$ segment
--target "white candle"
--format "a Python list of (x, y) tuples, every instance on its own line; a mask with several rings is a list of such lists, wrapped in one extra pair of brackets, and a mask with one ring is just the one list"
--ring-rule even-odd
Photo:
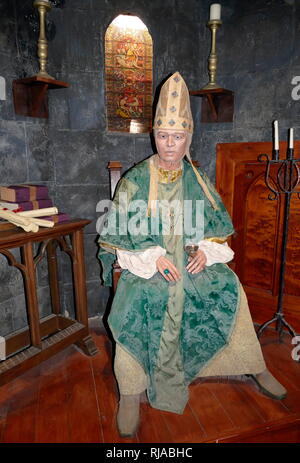
[(219, 4), (211, 4), (210, 9), (210, 20), (220, 20), (221, 18), (221, 5)]
[(279, 145), (278, 128), (278, 122), (276, 119), (274, 122), (274, 148), (275, 150), (279, 150)]
[(290, 128), (289, 133), (289, 148), (293, 149), (293, 128)]

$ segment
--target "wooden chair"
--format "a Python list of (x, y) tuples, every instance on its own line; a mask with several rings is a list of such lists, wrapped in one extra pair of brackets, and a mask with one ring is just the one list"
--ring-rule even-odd
[[(121, 177), (122, 164), (120, 162), (116, 161), (111, 161), (108, 165), (109, 174), (110, 182), (110, 191), (111, 199), (113, 199), (116, 187)], [(118, 263), (117, 258), (113, 265), (113, 293), (115, 293), (117, 287), (118, 281), (121, 275), (122, 270)]]

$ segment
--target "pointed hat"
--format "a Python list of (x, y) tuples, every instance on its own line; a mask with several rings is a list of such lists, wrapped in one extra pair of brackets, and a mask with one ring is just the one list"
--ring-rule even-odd
[(164, 83), (161, 89), (158, 103), (157, 105), (153, 129), (172, 129), (183, 130), (193, 134), (193, 120), (190, 105), (189, 91), (185, 82), (179, 72), (176, 72)]
[[(189, 141), (185, 155), (190, 163), (199, 184), (215, 210), (219, 208), (208, 187), (198, 171), (193, 164), (189, 151), (193, 130), (193, 121), (190, 103), (189, 91), (183, 78), (179, 72), (175, 72), (163, 85), (160, 92), (159, 100), (157, 104), (156, 112), (153, 127), (154, 130), (182, 130), (188, 132)], [(157, 190), (158, 176), (157, 167), (157, 155), (150, 163), (150, 186), (148, 204), (148, 213), (151, 209), (155, 213), (155, 201), (157, 197)]]

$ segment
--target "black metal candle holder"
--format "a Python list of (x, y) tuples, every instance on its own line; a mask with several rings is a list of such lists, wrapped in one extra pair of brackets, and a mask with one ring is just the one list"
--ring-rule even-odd
[[(277, 311), (272, 319), (268, 320), (260, 326), (257, 332), (258, 338), (267, 326), (277, 321), (276, 329), (281, 337), (284, 325), (288, 330), (291, 336), (296, 337), (296, 332), (285, 319), (283, 311), (283, 297), (285, 281), (285, 272), (286, 256), (288, 237), (288, 232), (290, 205), (292, 194), (297, 194), (300, 200), (300, 193), (295, 191), (300, 181), (300, 170), (297, 163), (300, 163), (300, 159), (294, 159), (294, 149), (288, 148), (286, 159), (279, 159), (279, 150), (273, 150), (273, 156), (271, 160), (267, 154), (262, 154), (257, 157), (260, 162), (267, 162), (265, 177), (265, 182), (268, 188), (271, 192), (268, 197), (271, 200), (277, 200), (280, 195), (284, 195), (285, 202), (284, 207), (284, 212), (283, 231), (279, 282), (279, 291), (277, 307)], [(280, 166), (277, 171), (277, 180), (272, 182), (273, 186), (270, 183), (270, 169), (271, 165)]]

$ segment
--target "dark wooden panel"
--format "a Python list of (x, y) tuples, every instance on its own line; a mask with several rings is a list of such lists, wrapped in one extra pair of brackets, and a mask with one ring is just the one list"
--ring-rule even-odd
[[(245, 288), (248, 297), (251, 313), (255, 322), (261, 323), (273, 317), (277, 307), (277, 297), (279, 289), (279, 277), (282, 242), (284, 202), (283, 195), (279, 200), (271, 201), (268, 197), (270, 193), (264, 182), (264, 175), (266, 164), (257, 160), (259, 154), (265, 153), (272, 154), (272, 143), (263, 142), (255, 143), (239, 143), (217, 144), (216, 184), (226, 206), (233, 219), (236, 232), (230, 243), (235, 253), (235, 258), (232, 267), (236, 272)], [(284, 306), (287, 321), (298, 331), (300, 330), (300, 310), (300, 217), (298, 213), (300, 205), (300, 199), (294, 194), (291, 203), (289, 235), (286, 263)], [(281, 159), (286, 159), (287, 143), (280, 142)], [(295, 141), (295, 157), (299, 157), (300, 141)], [(271, 174), (272, 178), (276, 179), (278, 168), (272, 165)]]
[[(236, 270), (242, 282), (246, 285), (271, 291), (273, 294), (276, 251), (277, 247), (277, 224), (280, 211), (280, 202), (276, 201), (270, 201), (268, 198), (268, 191), (265, 185), (264, 178), (264, 165), (253, 163), (239, 163), (236, 168), (236, 174), (234, 188), (238, 193), (233, 212), (233, 220), (237, 234), (232, 243), (238, 256), (236, 260)], [(237, 199), (242, 197), (242, 201)]]

